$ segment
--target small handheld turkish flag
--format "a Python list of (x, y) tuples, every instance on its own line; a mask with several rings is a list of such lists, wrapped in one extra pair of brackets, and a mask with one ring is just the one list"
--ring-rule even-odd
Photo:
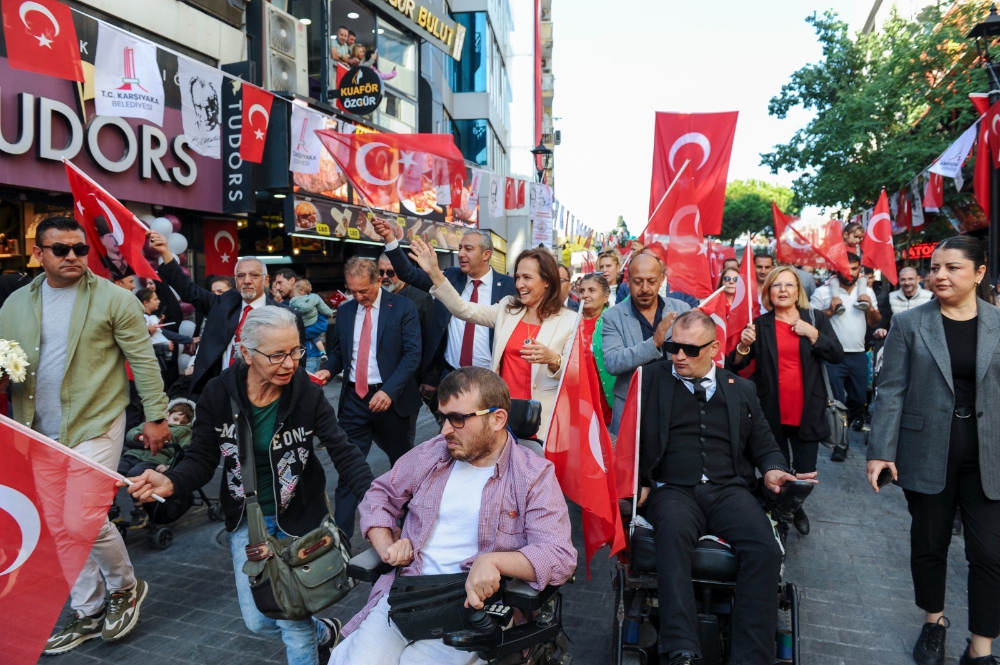
[(73, 586), (102, 528), (108, 522), (107, 512), (115, 495), (116, 474), (109, 470), (5, 417), (0, 416), (0, 537), (0, 616), (4, 617), (4, 629), (0, 631), (0, 661), (7, 663), (35, 663), (39, 657)]
[(720, 344), (720, 348), (713, 359), (718, 367), (723, 367), (725, 363), (725, 355), (727, 350), (728, 328), (728, 323), (730, 316), (730, 304), (724, 295), (724, 288), (719, 288), (718, 290), (700, 302), (698, 309), (705, 313), (715, 322), (717, 338)]
[(244, 161), (261, 164), (270, 118), (270, 112), (274, 96), (265, 90), (243, 82), (242, 87), (242, 118), (240, 156)]
[(55, 0), (2, 0), (3, 27), (8, 63), (14, 68), (78, 82), (84, 81), (79, 44), (70, 8)]
[(874, 208), (861, 244), (862, 265), (880, 270), (895, 285), (898, 281), (888, 201), (885, 190), (882, 190), (877, 203)]
[(74, 218), (83, 226), (88, 243), (96, 253), (96, 257), (88, 262), (88, 268), (97, 275), (114, 280), (133, 274), (159, 281), (159, 277), (143, 254), (143, 246), (149, 229), (114, 197), (69, 161), (65, 159), (68, 181), (75, 201)]

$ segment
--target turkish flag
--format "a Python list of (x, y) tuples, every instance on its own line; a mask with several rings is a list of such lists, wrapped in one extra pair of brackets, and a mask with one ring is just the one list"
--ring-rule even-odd
[(929, 172), (923, 199), (923, 208), (926, 210), (937, 211), (943, 204), (943, 176), (937, 173)]
[(678, 182), (666, 197), (656, 217), (661, 220), (667, 220), (666, 224), (654, 228), (654, 224), (650, 223), (643, 234), (641, 242), (652, 250), (666, 265), (668, 286), (670, 290), (679, 291), (697, 298), (704, 298), (715, 290), (709, 259), (709, 241), (705, 239), (701, 223), (701, 211), (697, 201), (697, 192), (690, 182)]
[(898, 205), (896, 225), (900, 230), (909, 230), (912, 226), (912, 202), (905, 187), (902, 187), (897, 194), (898, 200)]
[(594, 553), (605, 544), (611, 545), (611, 556), (625, 547), (625, 539), (617, 502), (611, 439), (602, 416), (602, 395), (595, 360), (583, 332), (583, 321), (580, 319), (563, 373), (545, 445), (545, 457), (552, 462), (563, 493), (582, 508), (585, 546), (585, 559), (589, 580), (589, 563)]
[(974, 186), (974, 195), (986, 218), (989, 219), (990, 211), (990, 147), (989, 140), (992, 133), (984, 118), (980, 121), (979, 134), (977, 143), (973, 182)]
[(719, 351), (713, 359), (718, 367), (724, 367), (729, 334), (728, 329), (731, 306), (725, 296), (722, 287), (697, 305), (699, 309), (706, 314), (715, 322), (717, 339), (720, 343)]
[(55, 0), (2, 0), (3, 27), (8, 63), (13, 68), (78, 82), (85, 80), (81, 62), (80, 46), (70, 8)]
[(731, 353), (739, 342), (742, 331), (760, 315), (761, 311), (751, 250), (748, 242), (737, 283), (737, 291), (730, 306), (727, 330), (727, 341), (725, 345), (725, 353)]
[(987, 109), (980, 121), (980, 136), (986, 134), (990, 152), (992, 153), (994, 166), (1000, 167), (1000, 102), (998, 102)]
[(825, 220), (807, 221), (790, 217), (782, 213), (772, 200), (777, 260), (796, 265), (806, 265), (821, 269), (826, 268), (834, 270), (842, 275), (850, 275), (850, 268), (847, 256), (849, 250), (844, 242), (840, 223), (836, 220)]
[(241, 87), (242, 91), (242, 124), (241, 131), (240, 156), (242, 160), (253, 163), (261, 164), (269, 124), (270, 112), (274, 95), (262, 89), (244, 82)]
[(517, 195), (515, 178), (506, 177), (505, 184), (505, 202), (504, 206), (507, 211), (515, 210), (517, 207)]
[(693, 203), (700, 205), (703, 235), (716, 235), (721, 233), (726, 183), (738, 112), (695, 114), (665, 113), (657, 112), (655, 121), (652, 175), (649, 209), (649, 226), (658, 229), (669, 224), (671, 217), (661, 204), (670, 185), (680, 171), (678, 182), (686, 183), (694, 193)]
[(898, 279), (892, 235), (891, 221), (887, 196), (884, 188), (875, 206), (860, 247), (862, 255), (862, 265), (880, 270), (893, 284), (898, 283)]
[(149, 230), (138, 218), (82, 171), (69, 161), (65, 160), (69, 185), (75, 201), (74, 218), (83, 226), (87, 240), (96, 256), (92, 254), (88, 263), (89, 269), (99, 276), (114, 280), (133, 274), (158, 281), (159, 277), (143, 254), (143, 247)]
[(718, 284), (721, 277), (722, 267), (726, 260), (736, 258), (735, 253), (735, 248), (729, 245), (713, 240), (709, 240), (709, 262), (712, 279), (713, 284)]
[(450, 201), (461, 201), (465, 172), (464, 159), (451, 134), (348, 134), (319, 129), (316, 133), (351, 183), (368, 201), (373, 207), (386, 207), (400, 202), (403, 176), (420, 152), (427, 161), (423, 173), (447, 173), (451, 187)]
[(0, 632), (0, 660), (6, 663), (34, 663), (39, 658), (98, 535), (107, 520), (107, 513), (116, 492), (115, 484), (117, 475), (63, 446), (5, 417), (0, 415), (0, 527), (0, 616), (4, 617), (4, 628)]
[(239, 252), (238, 225), (236, 220), (220, 219), (205, 219), (203, 223), (203, 236), (205, 256), (205, 269), (207, 275), (233, 275), (237, 258)]
[(517, 182), (517, 208), (519, 209), (523, 208), (526, 204), (525, 195), (526, 181), (518, 179)]
[(639, 429), (642, 397), (641, 392), (643, 367), (640, 365), (633, 373), (620, 421), (619, 430), (614, 450), (614, 463), (613, 467), (616, 481), (616, 498), (621, 499), (631, 499), (638, 490), (637, 467), (639, 443)]

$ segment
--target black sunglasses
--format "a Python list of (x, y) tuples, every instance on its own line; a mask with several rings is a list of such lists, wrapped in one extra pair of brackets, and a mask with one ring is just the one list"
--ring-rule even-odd
[(385, 270), (380, 269), (379, 272), (381, 277), (387, 277), (391, 278), (395, 277), (396, 273), (395, 271), (391, 269)]
[(736, 276), (724, 276), (722, 280), (726, 283), (737, 283), (740, 277)]
[(697, 357), (700, 353), (701, 350), (711, 345), (715, 340), (706, 343), (701, 345), (687, 344), (678, 343), (671, 340), (666, 340), (664, 343), (664, 347), (669, 354), (676, 354), (680, 351), (683, 351), (687, 357)]
[(50, 245), (37, 245), (43, 249), (50, 249), (54, 256), (62, 258), (68, 256), (69, 252), (72, 250), (76, 256), (80, 257), (87, 256), (90, 250), (90, 246), (84, 243), (77, 243), (72, 245), (68, 245), (63, 243), (54, 243)]
[(454, 429), (460, 429), (464, 427), (466, 420), (491, 413), (500, 410), (498, 406), (489, 408), (466, 414), (447, 413), (437, 412), (437, 416), (448, 420), (448, 421)]

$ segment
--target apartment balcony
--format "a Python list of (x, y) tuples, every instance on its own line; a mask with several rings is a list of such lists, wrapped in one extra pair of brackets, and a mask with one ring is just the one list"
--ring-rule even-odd
[(544, 21), (540, 23), (541, 35), (542, 58), (551, 58), (552, 54), (553, 38), (553, 25), (551, 21)]
[(543, 104), (547, 106), (551, 106), (554, 95), (554, 81), (555, 77), (551, 74), (542, 74), (542, 96)]

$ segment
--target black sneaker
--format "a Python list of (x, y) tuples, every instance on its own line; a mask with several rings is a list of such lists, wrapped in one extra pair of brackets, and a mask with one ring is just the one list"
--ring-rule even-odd
[(836, 445), (831, 454), (831, 461), (838, 462), (845, 462), (847, 455), (847, 447)]
[(342, 624), (340, 620), (335, 618), (318, 618), (318, 621), (328, 629), (329, 636), (318, 645), (319, 659), (320, 665), (324, 665), (330, 660), (333, 648), (338, 644), (341, 638), (341, 632)]
[(946, 630), (951, 624), (946, 617), (942, 617), (935, 623), (925, 623), (922, 628), (921, 633), (913, 649), (913, 658), (918, 665), (943, 665), (945, 652)]
[(967, 647), (959, 661), (959, 665), (1000, 665), (1000, 658), (990, 655), (983, 657), (975, 658), (969, 657), (969, 649), (971, 645), (971, 640), (966, 639), (968, 643)]

